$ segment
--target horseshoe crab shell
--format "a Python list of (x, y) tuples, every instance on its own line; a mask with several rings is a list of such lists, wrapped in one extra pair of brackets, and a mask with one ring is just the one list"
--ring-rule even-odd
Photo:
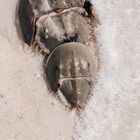
[[(30, 46), (32, 51), (37, 54), (41, 54), (44, 58), (44, 76), (48, 87), (51, 92), (66, 106), (71, 109), (76, 108), (84, 108), (85, 103), (86, 103), (93, 86), (95, 82), (95, 77), (97, 73), (98, 69), (97, 60), (96, 56), (98, 56), (96, 48), (96, 37), (94, 31), (96, 27), (99, 23), (98, 15), (95, 8), (91, 3), (90, 0), (18, 0), (16, 12), (16, 25), (19, 37), (27, 44)], [(89, 49), (93, 47), (94, 53)]]
[(83, 45), (84, 44), (77, 43), (71, 42), (73, 43), (66, 43), (59, 46), (54, 49), (47, 59), (45, 57), (44, 62), (44, 74), (47, 85), (49, 89), (55, 96), (59, 97), (59, 100), (66, 106), (72, 109), (75, 108), (83, 108), (94, 85), (95, 81), (95, 77), (97, 73), (98, 70), (97, 59), (87, 46)]

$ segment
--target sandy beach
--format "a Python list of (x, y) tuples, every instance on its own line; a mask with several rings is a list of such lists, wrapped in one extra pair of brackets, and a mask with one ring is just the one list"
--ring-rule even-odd
[(0, 31), (0, 80), (0, 107), (1, 105), (0, 114), (0, 139), (3, 140), (56, 140), (54, 139), (61, 140), (71, 140), (72, 133), (73, 129), (73, 114), (65, 111), (59, 103), (48, 93), (47, 88), (42, 75), (42, 57), (37, 55), (35, 57), (27, 47), (23, 47), (17, 36), (15, 25), (15, 9), (17, 0), (10, 0), (8, 1), (0, 0), (1, 6), (0, 8), (1, 12), (0, 18), (1, 16)]
[(42, 56), (32, 54), (28, 46), (23, 47), (17, 35), (15, 24), (15, 12), (17, 0), (0, 0), (0, 15), (1, 19), (0, 26), (0, 108), (0, 140), (104, 140), (140, 140), (140, 25), (140, 1), (136, 0), (115, 0), (111, 1), (102, 0), (98, 1), (98, 0), (93, 1), (99, 13), (101, 21), (101, 26), (97, 28), (98, 46), (100, 51), (101, 67), (98, 77), (97, 76), (98, 82), (85, 109), (79, 117), (73, 112), (67, 112), (62, 107), (49, 93), (43, 78), (42, 67)]

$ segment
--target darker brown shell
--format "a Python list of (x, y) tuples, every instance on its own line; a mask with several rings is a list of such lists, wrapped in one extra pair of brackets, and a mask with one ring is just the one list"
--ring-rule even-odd
[(60, 45), (67, 42), (78, 42), (86, 45), (90, 47), (95, 47), (95, 41), (96, 39), (94, 33), (95, 26), (97, 25), (96, 16), (96, 14), (92, 14), (92, 6), (89, 0), (77, 0), (73, 1), (69, 0), (70, 1), (64, 0), (30, 0), (19, 0), (18, 5), (17, 3), (16, 18), (16, 24), (19, 36), (23, 39), (22, 40), (32, 47), (32, 50), (36, 52), (41, 52), (49, 54), (53, 49), (59, 45)]

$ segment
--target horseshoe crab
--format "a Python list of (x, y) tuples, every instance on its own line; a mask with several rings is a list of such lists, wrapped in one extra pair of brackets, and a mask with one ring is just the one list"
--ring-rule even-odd
[(17, 30), (21, 39), (31, 47), (33, 51), (40, 54), (41, 53), (44, 57), (43, 67), (44, 69), (44, 76), (47, 86), (49, 90), (66, 108), (71, 109), (75, 108), (76, 110), (83, 109), (88, 99), (90, 93), (95, 83), (95, 78), (98, 71), (98, 59), (96, 49), (96, 39), (94, 31), (99, 22), (98, 16), (94, 7), (89, 0), (19, 0), (17, 5), (16, 16), (16, 24)]

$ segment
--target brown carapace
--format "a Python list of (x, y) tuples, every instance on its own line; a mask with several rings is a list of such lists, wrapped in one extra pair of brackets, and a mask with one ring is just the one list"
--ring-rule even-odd
[(94, 31), (97, 26), (99, 22), (98, 16), (94, 7), (89, 0), (19, 0), (17, 5), (16, 16), (16, 24), (19, 35), (24, 42), (28, 44), (35, 53), (42, 54), (44, 57), (43, 67), (44, 69), (44, 76), (47, 86), (49, 90), (64, 106), (70, 110), (75, 109), (79, 111), (84, 108), (90, 94), (94, 86), (96, 77), (98, 70), (98, 56), (96, 50), (96, 37)]

